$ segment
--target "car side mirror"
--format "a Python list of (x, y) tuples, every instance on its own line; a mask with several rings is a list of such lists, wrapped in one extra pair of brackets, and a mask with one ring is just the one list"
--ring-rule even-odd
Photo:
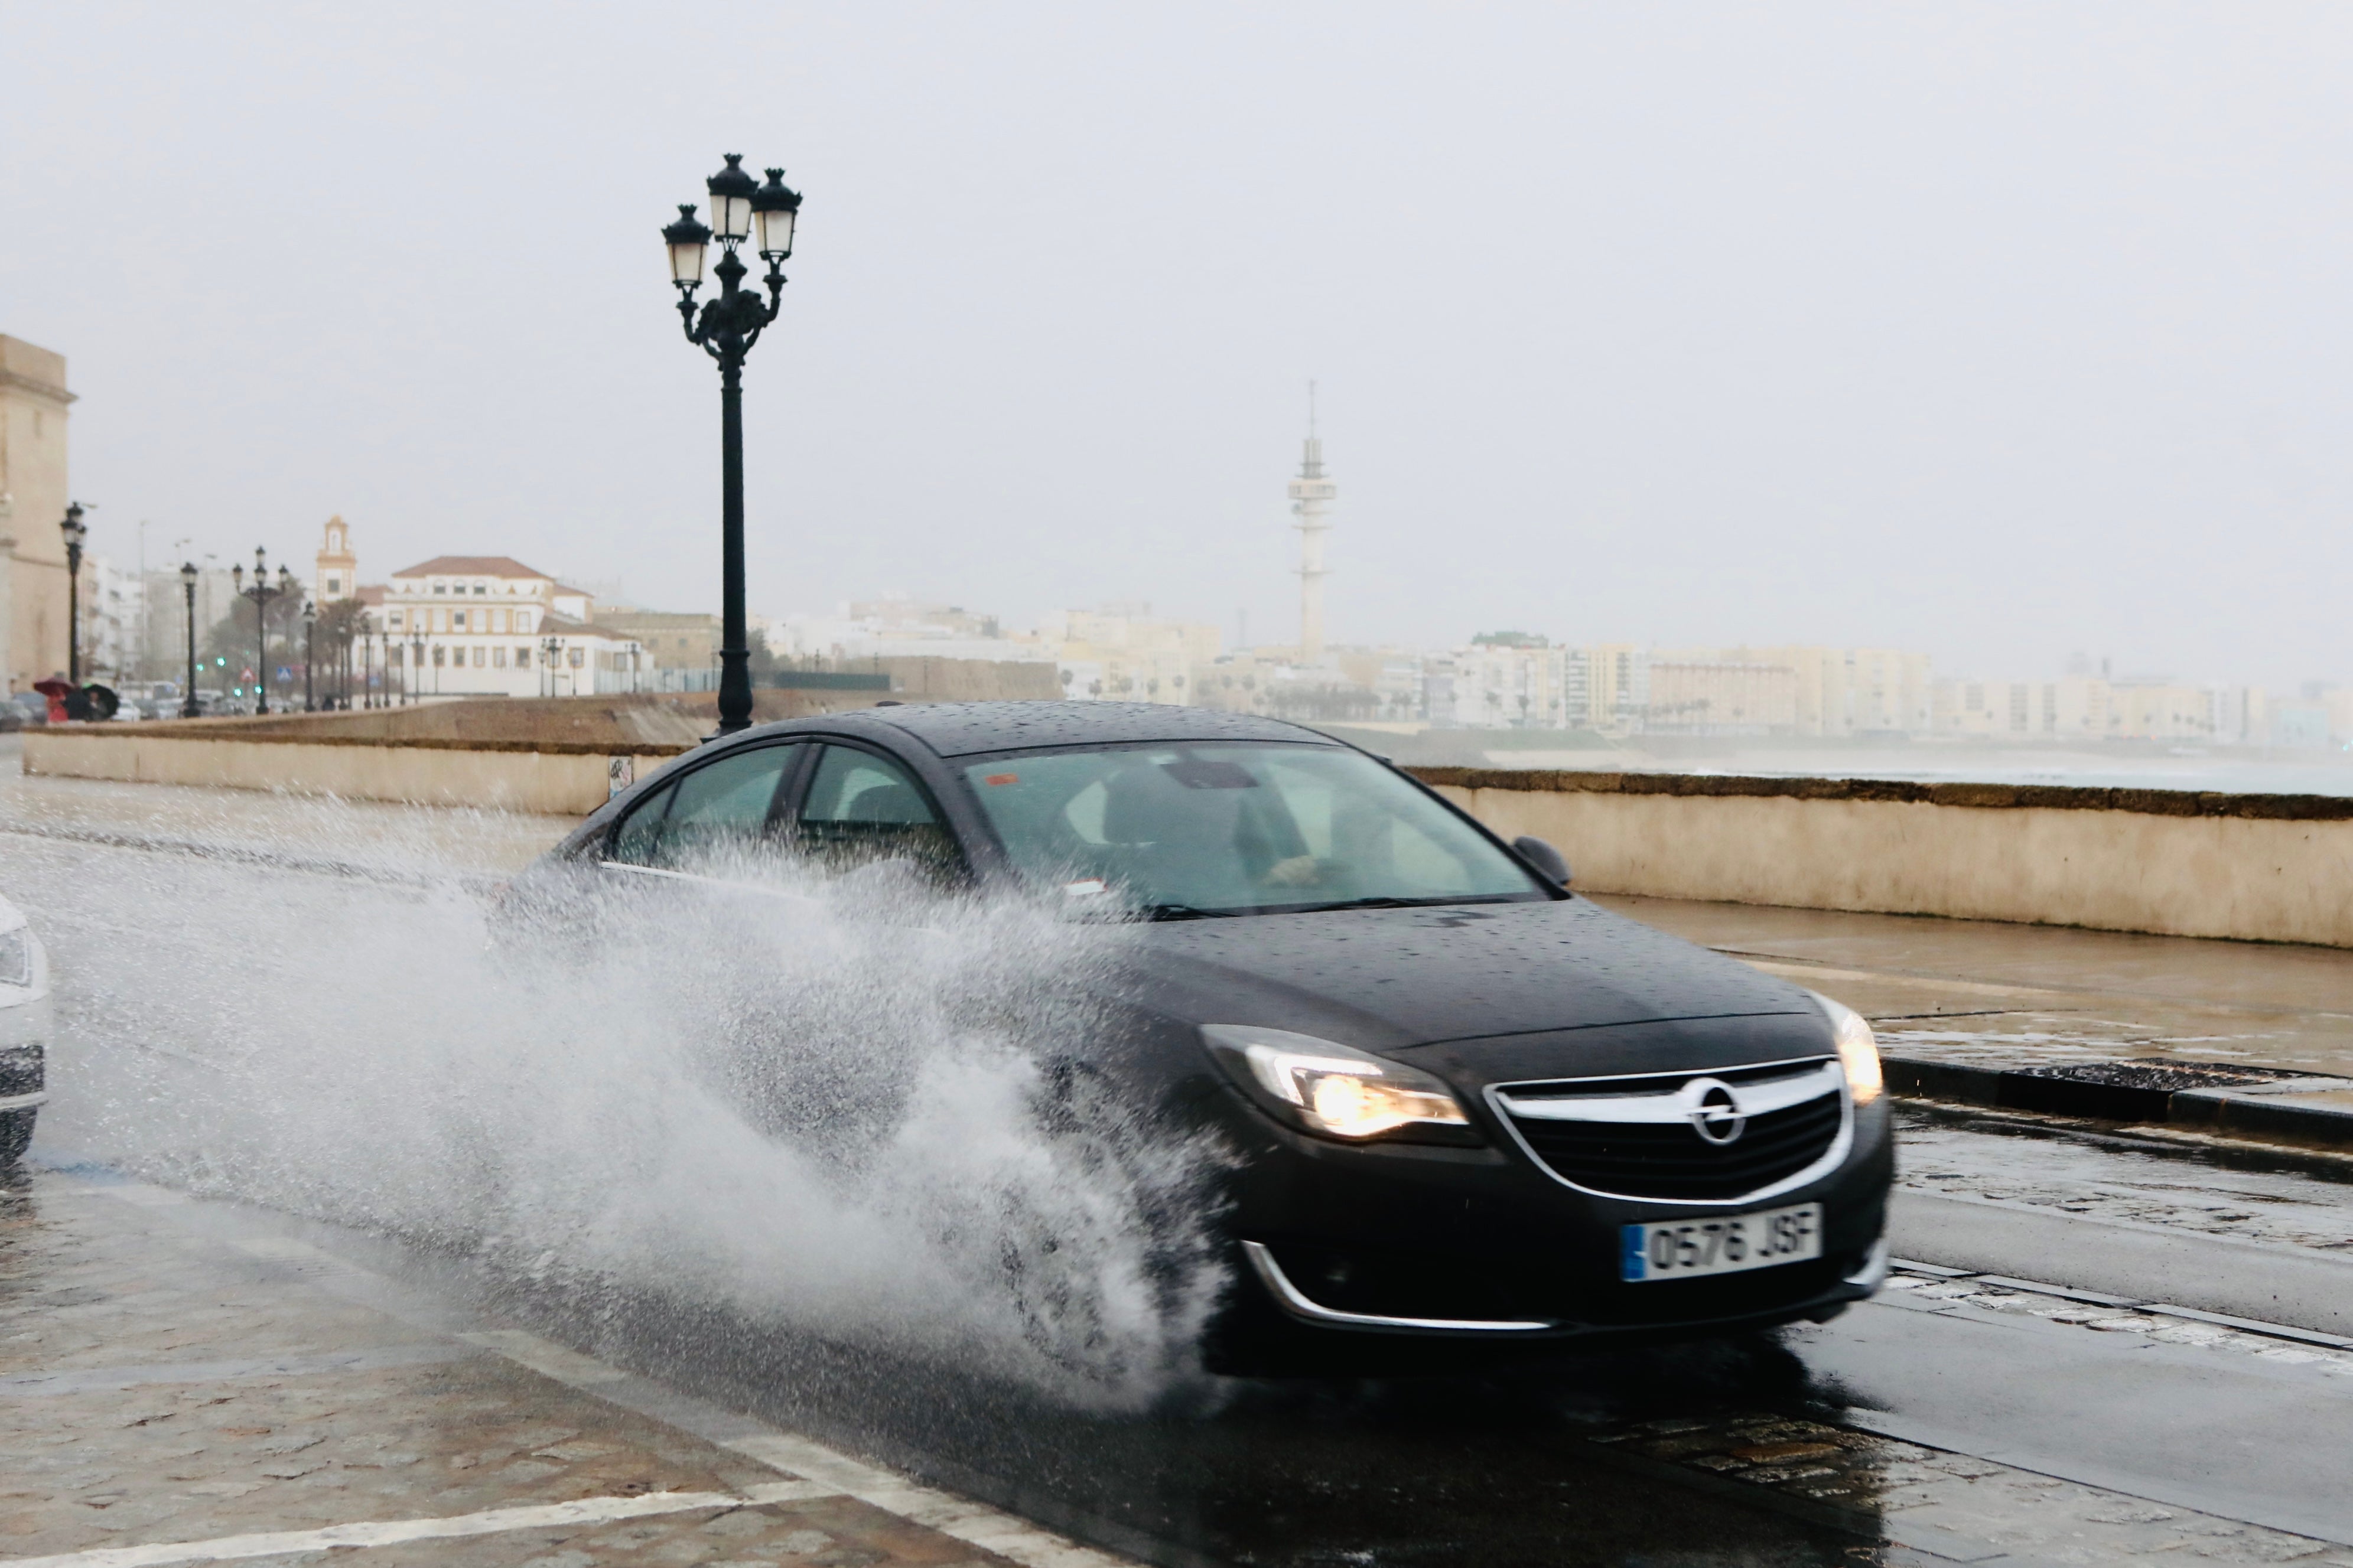
[(1513, 847), (1525, 860), (1554, 883), (1566, 889), (1571, 881), (1571, 869), (1558, 850), (1547, 841), (1532, 836), (1523, 836), (1514, 841)]

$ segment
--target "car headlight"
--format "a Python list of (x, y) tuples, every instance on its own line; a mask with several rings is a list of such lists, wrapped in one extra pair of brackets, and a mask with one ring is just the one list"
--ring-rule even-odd
[(1852, 1100), (1858, 1108), (1877, 1099), (1883, 1090), (1883, 1074), (1873, 1030), (1860, 1014), (1834, 1000), (1817, 993), (1810, 993), (1823, 1009), (1834, 1029), (1834, 1047), (1845, 1075)]
[(1286, 1123), (1314, 1133), (1356, 1142), (1375, 1140), (1475, 1145), (1482, 1142), (1446, 1085), (1430, 1074), (1335, 1042), (1291, 1032), (1236, 1026), (1204, 1026), (1200, 1031), (1213, 1057), (1255, 1102)]
[(14, 930), (0, 933), (0, 984), (27, 987), (33, 983), (31, 937), (28, 928), (19, 927)]

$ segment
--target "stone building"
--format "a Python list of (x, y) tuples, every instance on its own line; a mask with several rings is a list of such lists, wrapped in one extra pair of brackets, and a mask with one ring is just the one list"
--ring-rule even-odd
[(723, 628), (722, 617), (711, 614), (597, 606), (593, 618), (597, 626), (615, 635), (637, 641), (645, 651), (649, 669), (711, 669), (718, 667)]
[(68, 584), (60, 524), (69, 500), (67, 422), (74, 395), (68, 390), (65, 357), (6, 335), (0, 335), (0, 687), (17, 692), (68, 667)]

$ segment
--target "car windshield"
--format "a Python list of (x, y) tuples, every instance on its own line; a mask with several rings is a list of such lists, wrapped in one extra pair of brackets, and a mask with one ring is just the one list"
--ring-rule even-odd
[(970, 764), (965, 770), (974, 794), (1018, 871), (1072, 900), (1097, 900), (1165, 919), (1338, 907), (1539, 900), (1551, 896), (1507, 854), (1411, 784), (1362, 753), (1337, 746), (1217, 742), (1026, 753)]

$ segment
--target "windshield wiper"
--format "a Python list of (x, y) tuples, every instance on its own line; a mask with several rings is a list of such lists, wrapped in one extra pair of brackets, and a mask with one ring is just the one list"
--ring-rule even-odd
[(1137, 912), (1153, 921), (1219, 918), (1231, 911), (1206, 910), (1180, 903), (1158, 903), (1142, 906)]

